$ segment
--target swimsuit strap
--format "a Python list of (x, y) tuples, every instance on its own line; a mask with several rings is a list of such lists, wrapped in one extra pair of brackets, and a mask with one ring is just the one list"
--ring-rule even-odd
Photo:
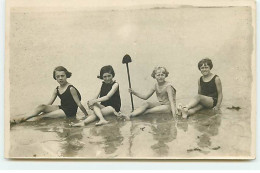
[(167, 89), (168, 86), (172, 87), (175, 91), (176, 93), (176, 90), (172, 83), (169, 82), (166, 87)]
[(58, 90), (58, 86), (56, 87), (57, 95), (60, 95)]
[[(172, 83), (168, 82), (166, 86), (165, 87), (166, 89), (169, 85), (171, 87), (176, 91), (176, 90), (173, 85)], [(155, 90), (157, 88), (158, 90), (159, 86), (158, 83), (155, 83)]]
[[(114, 80), (111, 84), (113, 85), (113, 84), (118, 82), (115, 81)], [(107, 84), (103, 81), (102, 82), (103, 84)]]
[[(214, 75), (214, 77), (209, 81), (208, 82), (211, 82), (213, 79), (214, 81), (217, 76), (218, 78), (218, 75)], [(201, 82), (208, 83), (206, 82), (204, 82), (202, 78), (202, 75), (200, 78), (200, 82)]]
[[(67, 89), (69, 89), (71, 87), (76, 88), (74, 86), (70, 84), (69, 86), (68, 84), (68, 86), (64, 92), (62, 93), (65, 93)], [(59, 95), (60, 95), (59, 90), (58, 91), (59, 86), (56, 87), (57, 93)]]

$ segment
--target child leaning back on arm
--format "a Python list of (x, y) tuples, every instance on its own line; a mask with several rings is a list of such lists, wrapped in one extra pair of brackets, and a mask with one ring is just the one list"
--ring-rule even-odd
[(222, 86), (220, 78), (216, 75), (210, 72), (213, 67), (213, 64), (210, 58), (203, 58), (198, 64), (198, 68), (202, 74), (202, 75), (198, 81), (198, 95), (193, 98), (186, 106), (182, 106), (181, 103), (178, 107), (178, 110), (180, 110), (183, 118), (187, 118), (188, 116), (193, 114), (202, 109), (207, 108), (211, 108), (216, 111), (220, 111), (220, 106), (222, 102), (223, 97), (222, 90)]
[[(47, 104), (42, 104), (38, 106), (30, 112), (25, 115), (21, 117), (14, 118), (11, 122), (12, 123), (19, 123), (25, 121), (34, 117), (38, 117), (38, 119), (44, 117), (56, 118), (61, 117), (76, 117), (76, 115), (78, 107), (80, 108), (85, 115), (86, 116), (88, 115), (87, 111), (81, 103), (81, 96), (79, 92), (72, 84), (68, 83), (67, 79), (71, 77), (72, 73), (68, 71), (65, 67), (61, 66), (59, 66), (54, 69), (53, 74), (53, 78), (60, 84), (54, 90), (52, 96), (50, 100)], [(58, 95), (61, 101), (61, 105), (52, 105)]]
[(130, 88), (129, 92), (141, 99), (146, 100), (151, 97), (155, 92), (158, 100), (157, 102), (145, 102), (143, 105), (132, 112), (128, 114), (124, 115), (127, 119), (137, 116), (141, 114), (156, 113), (172, 113), (172, 116), (175, 117), (176, 109), (176, 91), (172, 84), (169, 82), (165, 80), (169, 73), (165, 67), (155, 67), (151, 75), (156, 81), (155, 85), (150, 89), (148, 93), (144, 95), (144, 94), (139, 93), (134, 90)]

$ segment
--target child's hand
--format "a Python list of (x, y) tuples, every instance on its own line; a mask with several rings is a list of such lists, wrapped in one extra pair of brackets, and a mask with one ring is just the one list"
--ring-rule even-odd
[(217, 111), (221, 109), (217, 106), (216, 106), (212, 108), (214, 111)]
[(90, 110), (94, 110), (93, 109), (92, 105), (91, 107), (88, 100), (87, 104)]
[(89, 107), (93, 107), (94, 103), (96, 103), (95, 100), (90, 100), (87, 102)]
[(214, 112), (218, 114), (221, 113), (220, 107), (216, 106), (214, 108), (213, 106), (213, 111), (216, 111)]
[(128, 89), (129, 93), (135, 94), (135, 91), (131, 88)]

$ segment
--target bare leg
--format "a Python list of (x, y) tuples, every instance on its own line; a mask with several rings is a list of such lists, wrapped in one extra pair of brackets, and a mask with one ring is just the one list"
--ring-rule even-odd
[(186, 109), (188, 108), (184, 108), (185, 113), (184, 111), (182, 115), (184, 115), (181, 117), (186, 118), (187, 118), (188, 115), (191, 115), (197, 112), (202, 109), (203, 109), (203, 106), (200, 104), (198, 104), (198, 105), (188, 110)]
[(158, 106), (148, 109), (144, 112), (144, 114), (155, 113), (171, 113), (171, 110), (170, 105), (161, 105), (159, 106)]
[(94, 114), (92, 114), (88, 116), (87, 117), (86, 119), (79, 122), (80, 123), (74, 123), (76, 124), (72, 123), (71, 122), (70, 126), (75, 127), (81, 127), (86, 125), (90, 123), (95, 121), (97, 118), (98, 117)]
[[(209, 108), (213, 106), (213, 99), (210, 97), (202, 95), (198, 95), (192, 100), (191, 100), (189, 104), (184, 107), (183, 106), (182, 113), (183, 118), (187, 118), (188, 115), (193, 114), (199, 110), (200, 110), (204, 107), (205, 107)], [(191, 109), (191, 110), (192, 111), (188, 111), (190, 110)], [(195, 109), (192, 109), (191, 108), (193, 108)]]
[(204, 106), (200, 104), (198, 105), (197, 106), (192, 108), (188, 110), (188, 115), (191, 115), (195, 113), (204, 108)]
[(196, 106), (200, 103), (200, 95), (195, 96), (191, 101), (190, 99), (189, 103), (185, 106), (188, 110), (189, 109)]
[(40, 116), (38, 115), (42, 113), (47, 113), (52, 112), (60, 109), (59, 108), (57, 105), (45, 105), (43, 104), (38, 106), (31, 112), (26, 114), (26, 115), (19, 117), (13, 118), (15, 119), (11, 120), (11, 122), (15, 122), (17, 123), (25, 121), (32, 118), (36, 116)]
[[(101, 111), (102, 117), (110, 114), (113, 114), (117, 116), (118, 114), (113, 107), (109, 106), (102, 108)], [(108, 122), (107, 120), (106, 122), (106, 119), (104, 124), (103, 122), (105, 121), (101, 121), (101, 120), (97, 123), (95, 124), (97, 125), (101, 125), (109, 123)]]
[(142, 106), (138, 108), (131, 113), (130, 114), (131, 117), (134, 117), (139, 115), (143, 113), (148, 109), (149, 109), (150, 106), (149, 103), (146, 103), (142, 104)]
[(109, 121), (105, 120), (102, 114), (100, 107), (99, 107), (96, 105), (94, 105), (93, 108), (93, 110), (95, 114), (99, 119), (100, 121), (97, 123), (95, 124), (98, 125), (107, 124), (108, 122)]
[(66, 117), (66, 115), (62, 109), (58, 109), (58, 110), (47, 113), (39, 116), (39, 118), (48, 118), (46, 117), (51, 118), (57, 118)]
[(192, 108), (198, 105), (199, 104), (204, 105), (202, 106), (208, 107), (208, 108), (213, 106), (213, 99), (210, 97), (202, 95), (198, 94), (200, 95), (195, 96), (186, 106), (188, 109)]
[[(105, 107), (102, 105), (97, 104), (96, 107), (100, 109), (102, 116), (105, 121), (106, 122), (104, 123), (103, 123), (104, 121), (99, 121), (99, 122), (95, 124), (97, 125), (101, 125), (106, 124), (109, 122), (104, 119), (103, 115), (104, 116), (111, 114), (115, 114), (117, 117), (119, 113), (116, 112), (114, 108), (110, 106), (106, 107)], [(75, 124), (71, 123), (70, 125), (74, 127), (78, 127), (83, 126), (95, 121), (99, 117), (94, 114), (90, 115), (83, 121), (79, 121), (81, 122)]]
[[(160, 103), (153, 103), (147, 102), (145, 103), (140, 107), (133, 111), (132, 113), (125, 115), (123, 116), (128, 120), (130, 120), (130, 117), (134, 117), (144, 113), (149, 113), (161, 111), (161, 108), (157, 108), (156, 109), (155, 107), (159, 106), (157, 107), (162, 106)], [(151, 111), (153, 112), (149, 112), (148, 110), (153, 108), (155, 108), (155, 109)]]

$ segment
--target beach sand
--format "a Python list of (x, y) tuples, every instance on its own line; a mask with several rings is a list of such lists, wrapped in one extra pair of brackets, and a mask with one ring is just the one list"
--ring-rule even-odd
[[(10, 25), (10, 114), (5, 116), (11, 117), (24, 114), (40, 104), (47, 102), (58, 83), (52, 77), (52, 71), (57, 66), (62, 65), (72, 72), (72, 77), (68, 80), (81, 92), (83, 105), (95, 96), (101, 83), (96, 77), (101, 67), (110, 64), (115, 68), (115, 80), (119, 83), (122, 102), (122, 112), (129, 112), (131, 108), (128, 86), (126, 68), (122, 63), (122, 59), (125, 54), (130, 54), (133, 62), (129, 64), (132, 87), (141, 93), (145, 93), (153, 86), (155, 81), (151, 76), (152, 71), (155, 66), (165, 66), (170, 73), (166, 80), (172, 82), (177, 91), (177, 102), (185, 104), (197, 93), (200, 74), (196, 64), (204, 57), (212, 58), (213, 66), (212, 73), (217, 74), (221, 79), (224, 98), (221, 106), (222, 114), (215, 114), (210, 111), (202, 111), (186, 120), (173, 120), (169, 114), (146, 115), (134, 118), (130, 121), (117, 120), (114, 116), (106, 117), (111, 123), (96, 128), (94, 123), (80, 128), (72, 128), (68, 125), (73, 119), (46, 119), (35, 122), (27, 122), (10, 127), (10, 146), (9, 157), (14, 158), (126, 158), (152, 158), (156, 159), (167, 158), (237, 158), (250, 156), (252, 136), (251, 115), (252, 106), (251, 93), (252, 80), (251, 57), (253, 49), (252, 9), (248, 7), (218, 8), (202, 8), (184, 7), (186, 8), (165, 9), (85, 11), (56, 11), (44, 12), (27, 9), (14, 8), (11, 12)], [(135, 108), (144, 102), (134, 97)], [(241, 110), (227, 109), (233, 106), (239, 106)], [(157, 101), (154, 96), (148, 101)], [(82, 116), (82, 112), (78, 110), (78, 117)], [(57, 98), (54, 104), (60, 104)]]
[(77, 120), (64, 118), (58, 119), (44, 119), (37, 121), (26, 122), (18, 125), (12, 126), (11, 131), (11, 142), (10, 157), (15, 158), (72, 158), (76, 159), (81, 158), (90, 158), (117, 159), (121, 158), (128, 159), (144, 159), (183, 158), (188, 159), (203, 158), (244, 157), (250, 156), (251, 137), (250, 122), (250, 114), (245, 114), (248, 109), (243, 107), (239, 110), (222, 108), (222, 114), (216, 114), (210, 110), (204, 110), (186, 119), (179, 118), (178, 120), (174, 120), (170, 114), (153, 114), (143, 115), (134, 118), (130, 121), (119, 120), (114, 116), (108, 116), (109, 124), (96, 127), (94, 122), (84, 127), (71, 127), (67, 124), (71, 122), (77, 122)]

